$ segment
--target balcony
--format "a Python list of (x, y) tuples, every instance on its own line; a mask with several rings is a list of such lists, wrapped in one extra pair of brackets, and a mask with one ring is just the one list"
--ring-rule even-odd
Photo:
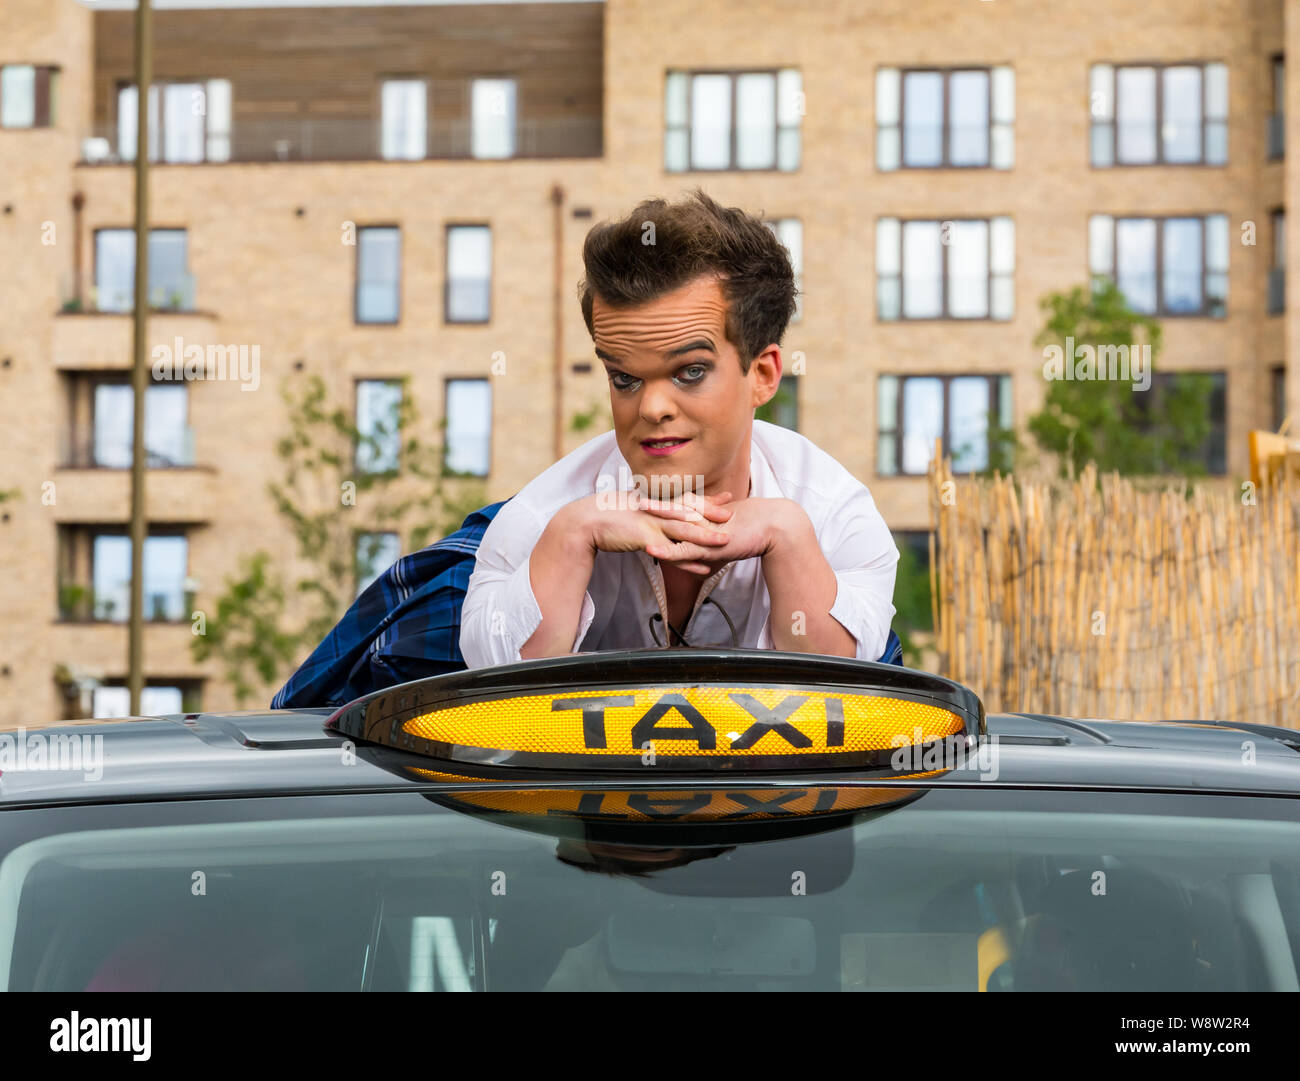
[(1285, 268), (1270, 268), (1268, 282), (1268, 314), (1275, 315), (1284, 313), (1286, 305), (1286, 280)]
[[(222, 493), (219, 473), (210, 465), (150, 469), (145, 482), (146, 517), (150, 521), (181, 521), (197, 524), (211, 521), (229, 507), (229, 492)], [(63, 465), (55, 473), (58, 496), (53, 518), (60, 524), (91, 521), (124, 525), (129, 521), (131, 475), (129, 468), (86, 467)]]
[[(602, 119), (598, 116), (518, 120), (515, 128), (512, 152), (475, 155), (473, 144), (473, 124), (468, 118), (430, 122), (422, 149), (417, 138), (413, 149), (385, 155), (381, 146), (382, 126), (378, 117), (287, 117), (237, 120), (229, 137), (192, 146), (185, 156), (154, 158), (159, 164), (196, 164), (442, 160), (482, 160), (599, 158), (603, 152)], [(116, 128), (96, 127), (82, 142), (81, 165), (114, 165), (130, 162), (134, 154), (120, 154)]]
[(1281, 113), (1272, 113), (1267, 118), (1267, 136), (1268, 160), (1272, 161), (1281, 160), (1285, 154), (1285, 115)]
[[(64, 310), (52, 321), (51, 348), (53, 368), (67, 370), (128, 370), (132, 367), (133, 349), (133, 320), (128, 312), (73, 307)], [(179, 336), (187, 346), (200, 345), (207, 352), (210, 347), (218, 347), (218, 322), (212, 313), (161, 308), (151, 310), (148, 331), (147, 356), (156, 344), (172, 345)]]

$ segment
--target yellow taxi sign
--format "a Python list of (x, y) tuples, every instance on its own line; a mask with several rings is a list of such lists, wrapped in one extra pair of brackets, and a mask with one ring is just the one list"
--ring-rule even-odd
[[(970, 746), (983, 728), (983, 707), (971, 692), (938, 676), (847, 659), (745, 650), (647, 650), (617, 654), (621, 664), (600, 663), (604, 655), (581, 655), (453, 674), (407, 684), (363, 698), (335, 713), (328, 726), (355, 737), (449, 761), (568, 770), (687, 770), (887, 767), (901, 744), (917, 748), (959, 740)], [(630, 668), (649, 679), (618, 681), (617, 674)], [(676, 654), (672, 671), (665, 664), (665, 654)]]

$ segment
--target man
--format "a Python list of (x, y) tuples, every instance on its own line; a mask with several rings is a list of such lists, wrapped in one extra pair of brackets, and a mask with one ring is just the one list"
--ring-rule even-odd
[(596, 226), (586, 238), (581, 302), (585, 320), (609, 379), (614, 431), (598, 436), (552, 465), (505, 503), (482, 536), (461, 614), (460, 648), (469, 669), (575, 652), (656, 646), (738, 646), (878, 659), (889, 634), (898, 551), (865, 486), (804, 436), (754, 419), (754, 410), (774, 397), (783, 371), (781, 343), (796, 301), (789, 255), (763, 221), (697, 192), (679, 204), (646, 200), (621, 221)]

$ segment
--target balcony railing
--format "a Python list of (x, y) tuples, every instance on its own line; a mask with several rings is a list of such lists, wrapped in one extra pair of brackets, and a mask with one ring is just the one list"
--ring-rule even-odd
[[(407, 151), (385, 156), (382, 144), (382, 125), (379, 117), (288, 117), (234, 121), (227, 149), (223, 138), (215, 155), (212, 144), (197, 145), (187, 157), (168, 159), (166, 154), (151, 159), (166, 164), (266, 163), (271, 162), (412, 160), (475, 160), (472, 122), (466, 119), (448, 121), (430, 120), (424, 139), (404, 140)], [(513, 153), (484, 155), (478, 160), (600, 157), (603, 151), (602, 120), (598, 117), (519, 120), (515, 126)], [(121, 164), (132, 160), (133, 154), (120, 154), (116, 128), (99, 126), (82, 140), (82, 164)]]
[[(61, 313), (66, 314), (105, 313), (123, 314), (132, 312), (134, 307), (134, 284), (118, 283), (109, 284), (88, 282), (78, 291), (71, 274), (60, 279)], [(196, 278), (191, 272), (184, 272), (165, 281), (157, 282), (150, 287), (150, 310), (184, 313), (196, 311)]]
[(1268, 282), (1268, 314), (1275, 315), (1284, 312), (1286, 304), (1286, 283), (1285, 268), (1270, 268)]
[[(60, 462), (63, 468), (78, 469), (129, 469), (131, 465), (132, 449), (129, 439), (83, 429), (63, 436)], [(193, 429), (187, 426), (167, 433), (151, 441), (146, 439), (146, 467), (150, 469), (192, 468), (195, 464)]]
[(1281, 113), (1273, 113), (1267, 117), (1267, 132), (1268, 156), (1269, 160), (1281, 160), (1285, 154), (1285, 115)]

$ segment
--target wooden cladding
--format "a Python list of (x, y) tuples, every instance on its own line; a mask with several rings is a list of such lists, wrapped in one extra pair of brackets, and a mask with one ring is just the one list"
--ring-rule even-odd
[[(230, 80), (232, 91), (232, 160), (365, 160), (380, 156), (381, 86), (385, 79), (423, 79), (428, 86), (428, 158), (469, 156), (471, 79), (510, 78), (517, 83), (518, 157), (584, 157), (602, 154), (603, 76), (603, 3), (527, 4), (500, 5), (186, 10), (158, 10), (154, 16), (154, 78), (159, 82), (199, 82), (215, 78)], [(95, 12), (94, 118), (96, 131), (116, 143), (118, 89), (133, 79), (133, 11)]]

